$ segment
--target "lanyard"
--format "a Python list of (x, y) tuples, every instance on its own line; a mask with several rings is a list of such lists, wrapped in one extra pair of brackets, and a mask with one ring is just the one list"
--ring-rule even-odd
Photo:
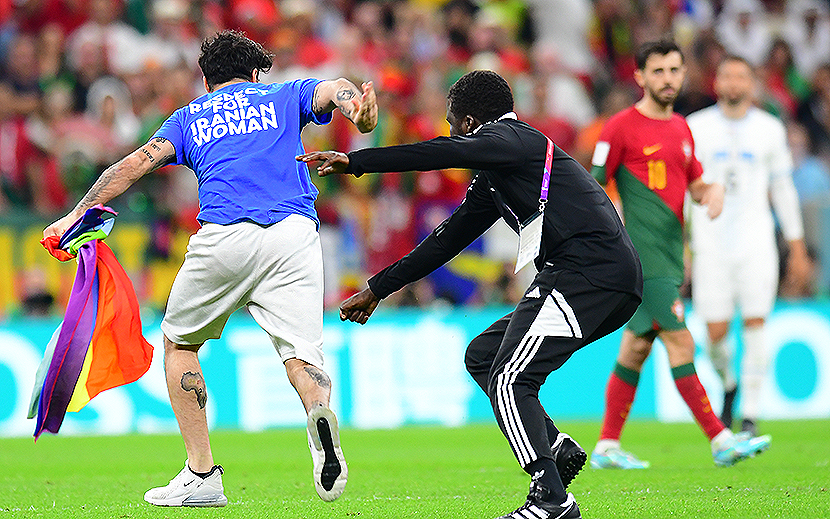
[(529, 219), (522, 224), (519, 224), (519, 244), (516, 265), (513, 273), (516, 273), (524, 266), (533, 260), (539, 255), (543, 230), (544, 215), (544, 211), (548, 196), (554, 146), (551, 140), (546, 137), (547, 141), (546, 157), (541, 190), (539, 200), (539, 210), (532, 215)]
[(554, 149), (554, 143), (546, 136), (547, 145), (546, 152), (541, 191), (539, 201), (540, 206), (539, 207), (540, 212), (543, 212), (548, 199), (552, 161)]
[[(552, 161), (554, 149), (554, 143), (547, 137), (545, 137), (547, 142), (546, 155), (539, 201), (539, 209), (538, 213), (544, 213), (545, 206), (547, 202), (550, 182), (550, 178), (552, 166)], [(503, 204), (514, 217), (519, 225), (520, 230), (523, 225), (521, 221), (518, 217), (507, 204)], [(529, 219), (533, 219), (534, 215)]]

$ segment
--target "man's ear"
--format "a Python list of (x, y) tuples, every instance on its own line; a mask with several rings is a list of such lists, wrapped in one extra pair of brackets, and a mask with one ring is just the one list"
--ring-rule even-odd
[(472, 116), (470, 115), (466, 115), (464, 120), (466, 127), (466, 132), (464, 132), (468, 134), (470, 133), (479, 125), (475, 124), (477, 123), (476, 119)]
[(208, 84), (206, 77), (203, 76), (203, 85), (206, 91), (206, 92), (210, 93), (211, 91), (211, 89)]
[(638, 69), (634, 71), (634, 78), (636, 83), (642, 88), (644, 88), (645, 84), (645, 80), (644, 79), (642, 70)]

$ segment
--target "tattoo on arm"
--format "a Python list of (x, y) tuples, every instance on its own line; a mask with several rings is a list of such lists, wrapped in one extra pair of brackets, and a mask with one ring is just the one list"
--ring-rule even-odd
[(81, 214), (88, 209), (99, 203), (98, 199), (102, 192), (110, 185), (123, 161), (123, 160), (110, 166), (104, 171), (85, 195), (78, 203), (75, 210)]
[(336, 94), (337, 103), (339, 109), (343, 115), (351, 120), (353, 108), (352, 104), (349, 101), (354, 98), (356, 94), (353, 89), (347, 87), (339, 90)]
[(336, 93), (336, 97), (338, 101), (346, 101), (350, 100), (355, 97), (356, 94), (354, 90), (350, 88), (342, 88)]
[(194, 373), (189, 371), (184, 373), (181, 378), (181, 386), (184, 391), (194, 391), (198, 405), (202, 409), (204, 409), (206, 405), (207, 395), (204, 381), (200, 373)]
[(323, 108), (324, 107), (320, 106), (318, 90), (316, 89), (315, 89), (312, 100), (312, 110), (314, 113), (319, 115), (323, 113)]
[[(176, 157), (174, 152), (157, 158), (159, 163), (155, 164), (155, 159), (145, 150), (142, 151), (150, 157), (150, 162), (154, 164), (153, 170), (173, 162)], [(158, 152), (163, 151), (159, 145), (169, 141), (163, 137), (157, 137), (149, 143), (150, 148)]]
[[(107, 203), (113, 198), (121, 194), (144, 174), (175, 161), (175, 151), (164, 156), (160, 156), (149, 151), (146, 147), (140, 148), (141, 153), (134, 152), (107, 168), (99, 177), (78, 203), (73, 210), (76, 214), (80, 214), (99, 203)], [(149, 147), (155, 151), (162, 152), (162, 143), (169, 142), (164, 137), (157, 137), (151, 142)], [(139, 159), (142, 153), (149, 160), (150, 168), (144, 168)]]
[(316, 382), (319, 387), (330, 389), (331, 387), (331, 381), (327, 374), (318, 368), (311, 366), (307, 366), (303, 368), (309, 376), (311, 378)]

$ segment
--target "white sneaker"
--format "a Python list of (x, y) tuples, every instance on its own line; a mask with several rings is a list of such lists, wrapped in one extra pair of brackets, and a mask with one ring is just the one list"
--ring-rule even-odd
[(328, 502), (337, 499), (343, 492), (346, 484), (348, 472), (347, 465), (340, 446), (338, 422), (335, 415), (328, 407), (318, 406), (312, 409), (308, 416), (308, 432), (309, 446), (313, 461), (313, 475), (316, 490), (321, 499)]
[(192, 472), (187, 463), (176, 477), (172, 479), (167, 486), (150, 489), (145, 493), (144, 498), (148, 503), (159, 506), (219, 507), (225, 506), (228, 501), (223, 492), (222, 478), (223, 468), (219, 465), (214, 466), (207, 477), (203, 479)]

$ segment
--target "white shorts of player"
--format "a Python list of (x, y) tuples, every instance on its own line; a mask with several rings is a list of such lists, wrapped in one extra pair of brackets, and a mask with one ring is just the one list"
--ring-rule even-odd
[(219, 338), (230, 315), (239, 308), (246, 307), (254, 319), (269, 335), (283, 362), (294, 357), (322, 368), (323, 274), (321, 245), (315, 222), (304, 216), (292, 215), (266, 228), (247, 221), (228, 225), (206, 224), (190, 238), (184, 262), (174, 281), (161, 327), (166, 337), (175, 343), (187, 345), (200, 344), (208, 339)]
[(722, 250), (695, 251), (692, 262), (692, 298), (695, 312), (706, 322), (730, 321), (739, 306), (741, 318), (766, 317), (770, 313), (776, 297), (778, 281), (778, 257), (775, 248), (761, 246), (741, 254), (730, 254)]

